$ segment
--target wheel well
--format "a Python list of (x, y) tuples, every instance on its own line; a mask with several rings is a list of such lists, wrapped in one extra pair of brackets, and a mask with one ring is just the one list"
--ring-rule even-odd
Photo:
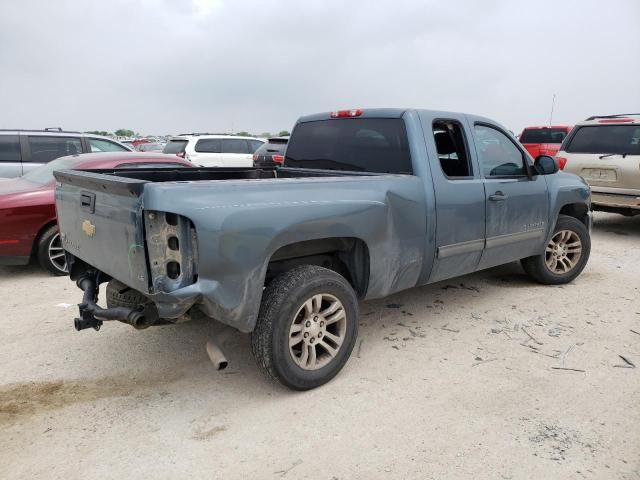
[(588, 215), (588, 208), (585, 204), (578, 203), (574, 204), (568, 204), (563, 206), (560, 211), (559, 214), (573, 217), (584, 223), (587, 227), (588, 223), (587, 217)]
[(269, 281), (279, 274), (296, 266), (305, 264), (321, 266), (332, 270), (345, 277), (360, 297), (365, 295), (368, 287), (369, 273), (369, 252), (366, 243), (360, 239), (349, 237), (337, 237), (297, 242), (281, 247), (271, 257), (268, 265), (265, 283)]
[(36, 258), (39, 243), (42, 236), (46, 230), (52, 226), (56, 225), (56, 219), (43, 225), (39, 230), (34, 238), (31, 250), (30, 259), (32, 260)]

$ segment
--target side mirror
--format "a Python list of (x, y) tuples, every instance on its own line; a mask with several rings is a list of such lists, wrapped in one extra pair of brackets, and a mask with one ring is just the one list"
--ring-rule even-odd
[(536, 158), (534, 164), (534, 168), (537, 173), (541, 175), (549, 175), (557, 173), (559, 170), (559, 165), (553, 157), (545, 155), (541, 155)]

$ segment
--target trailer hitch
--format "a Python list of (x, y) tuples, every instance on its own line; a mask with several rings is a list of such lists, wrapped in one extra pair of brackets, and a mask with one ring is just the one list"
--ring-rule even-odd
[(78, 279), (77, 284), (80, 289), (84, 291), (82, 303), (78, 304), (80, 317), (74, 319), (74, 324), (77, 331), (92, 328), (99, 331), (104, 321), (117, 320), (127, 323), (137, 328), (145, 328), (154, 323), (157, 319), (157, 315), (148, 315), (143, 305), (135, 308), (125, 307), (102, 308), (97, 304), (98, 290), (97, 273), (93, 275), (85, 275)]

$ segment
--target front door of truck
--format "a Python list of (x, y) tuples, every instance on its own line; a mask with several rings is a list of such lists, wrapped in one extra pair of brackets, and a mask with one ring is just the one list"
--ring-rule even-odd
[(449, 118), (436, 118), (423, 116), (422, 119), (436, 199), (436, 254), (429, 283), (469, 273), (476, 269), (482, 254), (485, 238), (485, 207), (483, 183), (470, 147), (470, 140), (465, 133), (464, 118), (450, 114)]
[(546, 223), (549, 216), (549, 202), (547, 186), (545, 177), (540, 175), (530, 175), (530, 164), (526, 154), (509, 135), (494, 125), (476, 122), (473, 127), (477, 154), (483, 179), (486, 210), (486, 245), (478, 268), (486, 268), (542, 253), (544, 244), (545, 234), (549, 227)]

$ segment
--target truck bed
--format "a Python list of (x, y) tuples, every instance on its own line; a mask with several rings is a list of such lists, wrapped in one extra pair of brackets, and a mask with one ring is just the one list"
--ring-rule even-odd
[(101, 169), (87, 170), (65, 170), (53, 172), (57, 181), (80, 187), (91, 188), (97, 188), (103, 191), (140, 196), (146, 183), (207, 181), (224, 180), (249, 180), (287, 178), (357, 176), (372, 176), (381, 174), (366, 172), (349, 172), (333, 170), (303, 169), (297, 168), (182, 168), (178, 169), (166, 168)]
[(355, 245), (356, 239), (364, 245), (363, 256), (377, 258), (370, 266), (367, 261), (361, 270), (366, 297), (374, 298), (414, 286), (427, 267), (423, 264), (426, 215), (422, 178), (411, 175), (294, 168), (244, 169), (200, 168), (184, 169), (69, 171), (56, 171), (56, 205), (63, 246), (67, 252), (71, 277), (75, 279), (89, 270), (100, 272), (101, 278), (113, 278), (153, 300), (162, 319), (176, 319), (197, 303), (206, 315), (245, 331), (253, 330), (270, 258), (280, 259), (284, 248), (324, 239), (339, 239), (340, 245)]

